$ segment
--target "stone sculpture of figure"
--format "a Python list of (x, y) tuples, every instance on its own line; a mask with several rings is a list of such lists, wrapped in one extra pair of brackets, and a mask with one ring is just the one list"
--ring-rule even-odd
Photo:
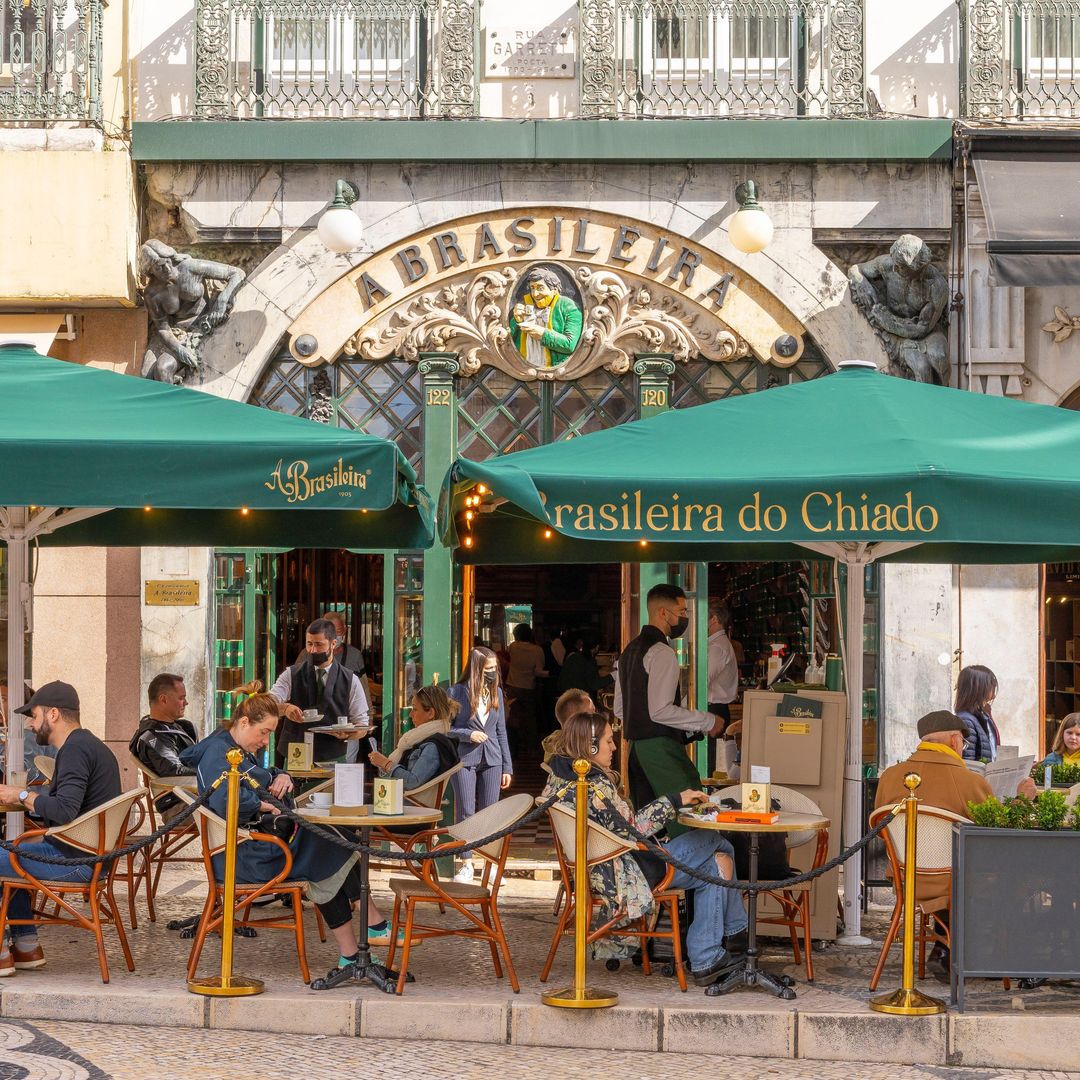
[(893, 243), (888, 254), (854, 266), (849, 271), (851, 296), (883, 341), (887, 354), (897, 369), (896, 374), (918, 381), (948, 385), (950, 380), (947, 334), (948, 283), (943, 273), (932, 264), (932, 255), (927, 245), (916, 235), (904, 234)]
[[(244, 271), (226, 264), (192, 257), (181, 253), (161, 241), (151, 240), (142, 245), (140, 252), (140, 269), (145, 282), (143, 295), (150, 321), (150, 333), (142, 369), (143, 377), (177, 385), (199, 370), (198, 348), (202, 338), (212, 330), (226, 321), (231, 311), (234, 295), (246, 276)], [(207, 284), (211, 281), (225, 283), (213, 296)]]
[(549, 368), (557, 366), (569, 359), (579, 344), (583, 323), (582, 311), (571, 297), (561, 295), (562, 285), (558, 275), (549, 269), (537, 268), (530, 272), (527, 279), (527, 291), (520, 302), (514, 305), (509, 323), (513, 343), (527, 364), (536, 368)]

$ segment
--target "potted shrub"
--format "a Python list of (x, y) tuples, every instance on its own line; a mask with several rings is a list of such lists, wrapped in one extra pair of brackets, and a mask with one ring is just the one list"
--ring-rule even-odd
[(967, 977), (1080, 978), (1080, 931), (1076, 920), (1077, 868), (1080, 863), (1080, 808), (1067, 806), (1065, 792), (1052, 789), (1040, 792), (1033, 801), (1020, 796), (1003, 800), (993, 797), (967, 806), (973, 825), (953, 825), (952, 964), (952, 997), (962, 1011), (964, 982)]

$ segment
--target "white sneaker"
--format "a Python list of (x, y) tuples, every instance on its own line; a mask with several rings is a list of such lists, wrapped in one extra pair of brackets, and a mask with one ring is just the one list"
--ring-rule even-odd
[(461, 867), (454, 876), (454, 881), (463, 884), (472, 884), (475, 876), (474, 868), (472, 862), (463, 863)]

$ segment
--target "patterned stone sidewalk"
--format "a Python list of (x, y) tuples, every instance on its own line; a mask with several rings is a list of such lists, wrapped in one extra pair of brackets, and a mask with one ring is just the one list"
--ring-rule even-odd
[[(42, 931), (48, 967), (0, 982), (0, 1016), (29, 1022), (74, 1021), (239, 1031), (245, 1046), (259, 1042), (262, 1033), (362, 1037), (365, 1046), (383, 1040), (467, 1041), (485, 1054), (493, 1046), (554, 1047), (695, 1054), (728, 1051), (762, 1058), (914, 1065), (1045, 1069), (1078, 1068), (1074, 1029), (1080, 1017), (1080, 985), (1058, 983), (1033, 992), (1005, 991), (1000, 982), (974, 982), (966, 1014), (924, 1018), (888, 1018), (867, 1011), (868, 985), (877, 950), (830, 947), (815, 953), (816, 981), (807, 985), (803, 969), (794, 967), (789, 946), (776, 941), (766, 949), (766, 962), (795, 978), (798, 1000), (782, 1003), (761, 990), (743, 989), (721, 998), (706, 998), (697, 987), (680, 994), (675, 980), (627, 966), (610, 974), (599, 964), (590, 964), (589, 981), (618, 991), (618, 1008), (585, 1013), (547, 1008), (540, 1003), (538, 974), (551, 938), (553, 884), (526, 880), (508, 882), (502, 906), (522, 992), (514, 995), (505, 979), (496, 979), (486, 945), (452, 940), (425, 943), (415, 951), (411, 968), (417, 979), (400, 999), (366, 986), (350, 986), (319, 994), (301, 983), (291, 934), (262, 930), (256, 940), (236, 939), (235, 972), (264, 979), (268, 993), (250, 999), (210, 1000), (187, 993), (184, 974), (190, 943), (164, 928), (167, 920), (200, 911), (206, 883), (190, 868), (170, 868), (159, 895), (158, 923), (150, 924), (140, 900), (140, 927), (129, 935), (137, 971), (126, 973), (113, 930), (105, 932), (113, 981), (101, 985), (90, 934), (54, 926)], [(309, 911), (306, 935), (313, 974), (325, 972), (337, 959), (332, 943), (320, 944)], [(565, 942), (549, 986), (570, 982), (572, 950)], [(213, 939), (205, 949), (201, 973), (215, 972), (220, 948)], [(898, 950), (882, 979), (882, 989), (893, 989), (900, 979)], [(866, 926), (880, 941), (884, 912), (872, 911)], [(923, 989), (947, 997), (947, 988), (929, 979)], [(377, 899), (389, 910), (385, 888), (377, 888)], [(184, 1033), (183, 1041), (203, 1037), (197, 1030)]]
[[(556, 1048), (490, 1046), (448, 1041), (356, 1040), (330, 1037), (265, 1034), (240, 1039), (232, 1033), (205, 1031), (186, 1032), (181, 1040), (173, 1029), (52, 1022), (0, 1021), (0, 1075), (32, 1080), (218, 1080), (228, 1074), (258, 1075), (263, 1080), (292, 1080), (306, 1075), (322, 1080), (355, 1080), (356, 1076), (399, 1075), (415, 1080), (483, 1080), (509, 1069), (516, 1080), (548, 1080), (553, 1076), (588, 1076), (594, 1080), (668, 1080), (672, 1068), (671, 1059), (652, 1054), (604, 1050), (590, 1051)], [(754, 1075), (786, 1080), (943, 1080), (1075, 1080), (1079, 1073), (878, 1065), (866, 1062), (805, 1062), (717, 1055), (681, 1054), (676, 1066), (683, 1075)]]

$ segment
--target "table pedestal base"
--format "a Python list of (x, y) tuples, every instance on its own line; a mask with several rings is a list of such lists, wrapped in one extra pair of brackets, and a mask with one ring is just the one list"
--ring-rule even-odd
[[(395, 994), (400, 973), (372, 961), (369, 955), (364, 958), (362, 949), (362, 957), (357, 963), (344, 968), (340, 968), (323, 978), (313, 980), (310, 985), (311, 990), (328, 990), (349, 982), (368, 982), (383, 992), (389, 994)], [(406, 977), (406, 982), (414, 982), (413, 976), (409, 973)]]
[(739, 986), (760, 986), (770, 990), (783, 1000), (794, 1000), (797, 994), (793, 988), (794, 982), (789, 976), (782, 974), (775, 974), (759, 967), (747, 957), (747, 962), (742, 966), (730, 972), (717, 982), (707, 987), (705, 991), (706, 996), (715, 997), (729, 992)]

